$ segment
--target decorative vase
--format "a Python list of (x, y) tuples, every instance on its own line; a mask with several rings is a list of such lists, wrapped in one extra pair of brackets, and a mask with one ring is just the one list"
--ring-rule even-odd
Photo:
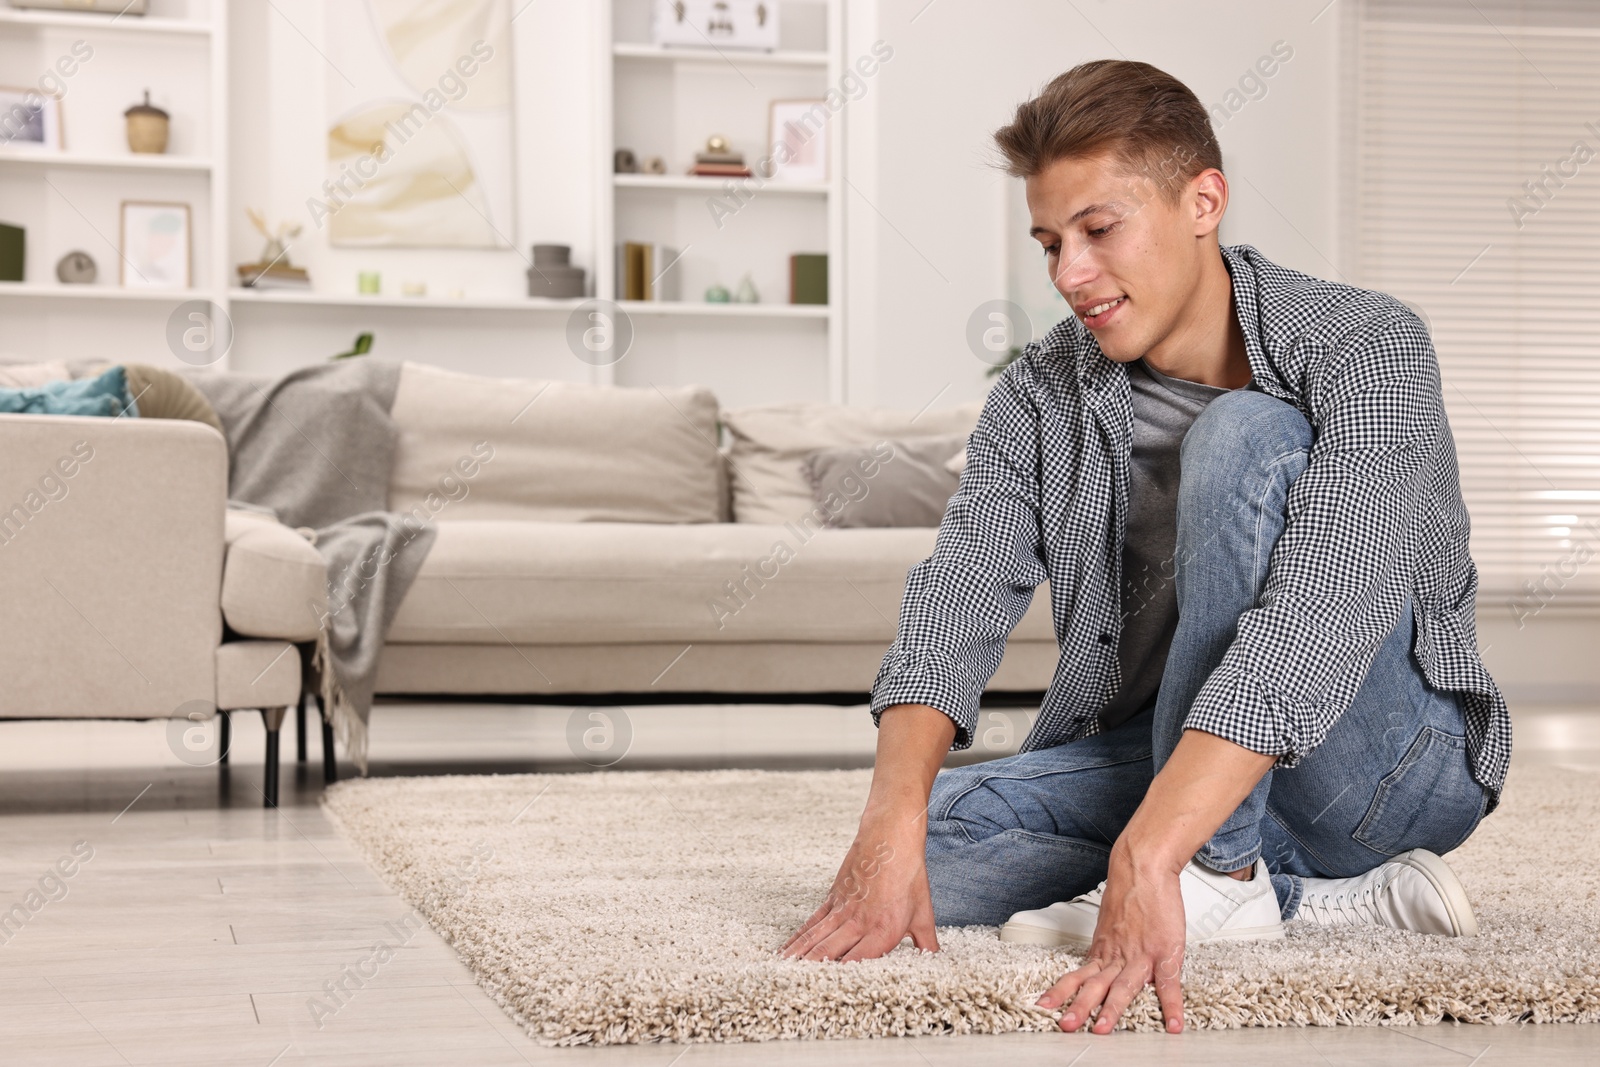
[(759, 302), (759, 294), (754, 285), (750, 274), (746, 272), (734, 297), (734, 302), (755, 304)]
[(570, 246), (559, 244), (533, 244), (532, 249), (532, 262), (527, 274), (529, 297), (550, 299), (570, 299), (584, 297), (587, 285), (585, 269), (570, 264)]
[(150, 103), (150, 94), (148, 88), (144, 94), (144, 103), (131, 106), (125, 112), (128, 145), (131, 151), (142, 154), (164, 154), (168, 144), (170, 121), (168, 113)]
[(720, 284), (714, 284), (705, 292), (705, 300), (709, 303), (729, 303), (731, 298), (728, 289)]

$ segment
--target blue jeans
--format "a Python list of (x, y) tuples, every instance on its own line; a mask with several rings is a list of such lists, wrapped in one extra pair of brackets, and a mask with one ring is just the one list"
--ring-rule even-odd
[[(1176, 550), (1179, 620), (1154, 706), (1116, 728), (1067, 744), (939, 773), (929, 803), (927, 862), (936, 920), (939, 925), (999, 925), (1019, 910), (1040, 908), (1088, 891), (1105, 878), (1110, 850), (1181, 737), (1186, 710), (1235, 637), (1238, 618), (1255, 604), (1264, 586), (1270, 554), (1285, 526), (1288, 488), (1307, 465), (1313, 434), (1304, 417), (1291, 406), (1259, 392), (1241, 390), (1219, 396), (1198, 416), (1183, 443)], [(1419, 847), (1441, 854), (1458, 847), (1479, 824), (1489, 795), (1472, 777), (1459, 696), (1429, 686), (1413, 653), (1414, 615), (1409, 604), (1376, 655), (1352, 704), (1321, 744), (1292, 769), (1270, 771), (1194, 857), (1210, 869), (1230, 873), (1265, 858), (1284, 918), (1297, 912), (1305, 877), (1346, 877), (1365, 872), (1400, 852)]]

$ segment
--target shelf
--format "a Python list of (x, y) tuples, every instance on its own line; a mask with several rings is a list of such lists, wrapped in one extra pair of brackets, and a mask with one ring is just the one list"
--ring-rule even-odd
[(0, 9), (0, 26), (11, 25), (47, 28), (58, 27), (81, 29), (88, 27), (114, 32), (164, 34), (209, 37), (212, 32), (210, 23), (187, 19), (84, 13), (29, 11)]
[(324, 293), (280, 289), (266, 290), (237, 287), (230, 290), (230, 299), (241, 304), (341, 308), (534, 312), (569, 312), (584, 303), (581, 299), (554, 300), (541, 298), (477, 299), (438, 297), (395, 297)]
[(658, 315), (736, 318), (741, 317), (764, 318), (793, 318), (828, 319), (830, 310), (829, 305), (801, 305), (766, 303), (749, 304), (678, 301), (663, 302), (629, 300), (619, 302), (619, 306), (631, 315)]
[(129, 289), (106, 284), (70, 285), (65, 284), (0, 282), (0, 297), (114, 301), (179, 303), (196, 299), (208, 299), (213, 296), (209, 291), (195, 289), (166, 290)]
[(133, 153), (100, 155), (68, 152), (0, 150), (0, 165), (36, 166), (46, 168), (61, 168), (117, 170), (141, 170), (187, 172), (209, 172), (213, 166), (209, 158), (160, 155), (142, 155)]
[[(410, 298), (242, 288), (230, 289), (231, 299), (238, 305), (380, 309), (385, 310), (446, 310), (532, 312), (570, 312), (587, 302), (589, 298), (557, 300), (531, 298), (494, 300), (429, 297)], [(658, 315), (736, 318), (793, 318), (826, 319), (830, 313), (826, 305), (751, 304), (722, 304), (691, 302), (620, 301), (619, 306), (631, 315)]]
[(730, 49), (667, 47), (647, 44), (617, 43), (612, 50), (616, 58), (676, 62), (687, 62), (729, 64), (736, 66), (741, 63), (752, 65), (826, 67), (829, 59), (827, 52), (791, 51), (774, 51), (768, 52)]
[[(718, 192), (724, 182), (761, 181), (757, 178), (707, 177), (693, 176), (663, 176), (624, 174), (615, 174), (612, 179), (616, 188), (647, 189), (665, 191)], [(769, 179), (754, 192), (759, 195), (770, 193), (801, 195), (826, 196), (830, 190), (826, 183), (781, 182)]]

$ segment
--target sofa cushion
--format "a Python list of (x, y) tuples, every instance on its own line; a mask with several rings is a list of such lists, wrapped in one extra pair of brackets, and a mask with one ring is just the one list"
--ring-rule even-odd
[[(389, 643), (528, 644), (629, 643), (653, 642), (876, 641), (886, 646), (894, 636), (907, 570), (931, 552), (936, 531), (932, 528), (805, 530), (795, 527), (736, 524), (657, 526), (615, 523), (576, 524), (496, 521), (440, 522), (436, 543), (398, 611), (387, 637)], [(1016, 634), (1025, 639), (1052, 640), (1047, 596), (1041, 593)]]
[(224, 533), (226, 548), (221, 594), (221, 609), (226, 623), (234, 632), (251, 637), (298, 641), (314, 640), (327, 607), (326, 569), (322, 556), (306, 538), (268, 516), (232, 509), (226, 514)]
[(963, 447), (966, 434), (884, 440), (869, 446), (846, 446), (809, 452), (802, 465), (813, 491), (813, 497), (829, 516), (827, 526), (837, 528), (903, 527), (937, 527), (960, 480), (945, 467), (953, 450)]
[(405, 513), (422, 505), (438, 521), (518, 519), (564, 522), (708, 523), (722, 519), (721, 460), (717, 450), (717, 399), (701, 386), (663, 389), (606, 387), (571, 382), (476, 377), (409, 362), (404, 365), (391, 414), (400, 432), (389, 487), (389, 509)]
[(740, 523), (780, 524), (799, 521), (817, 506), (801, 465), (807, 455), (820, 449), (851, 445), (870, 445), (880, 440), (942, 434), (970, 434), (981, 410), (981, 401), (960, 407), (923, 411), (794, 403), (778, 404), (727, 411), (722, 417), (732, 437), (728, 458), (732, 479), (734, 520)]

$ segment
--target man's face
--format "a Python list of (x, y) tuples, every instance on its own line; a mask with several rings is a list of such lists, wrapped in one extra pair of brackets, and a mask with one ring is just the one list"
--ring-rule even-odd
[(1196, 176), (1173, 201), (1149, 179), (1111, 154), (1059, 160), (1025, 182), (1033, 236), (1041, 243), (1054, 285), (1109, 358), (1124, 363), (1146, 356), (1174, 331), (1199, 279), (1202, 264), (1200, 236), (1216, 228), (1197, 225)]

